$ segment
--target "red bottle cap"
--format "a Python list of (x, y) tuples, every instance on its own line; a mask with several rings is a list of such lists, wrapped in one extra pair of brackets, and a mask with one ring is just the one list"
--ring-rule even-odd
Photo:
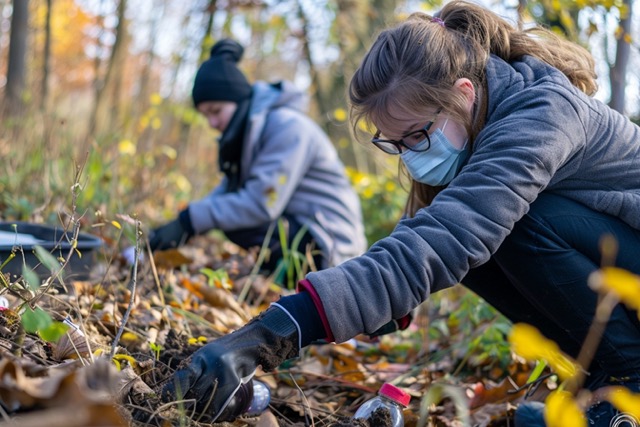
[(403, 390), (389, 383), (384, 383), (380, 389), (379, 392), (380, 395), (383, 395), (395, 401), (405, 407), (407, 407), (409, 403), (411, 398), (409, 394)]

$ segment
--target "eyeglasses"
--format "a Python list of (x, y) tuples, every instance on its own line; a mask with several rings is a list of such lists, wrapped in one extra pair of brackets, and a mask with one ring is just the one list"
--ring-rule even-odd
[[(411, 151), (418, 152), (424, 152), (429, 150), (431, 144), (430, 137), (428, 132), (434, 123), (435, 121), (435, 117), (434, 120), (430, 121), (422, 128), (408, 133), (398, 140), (386, 139), (380, 138), (381, 133), (378, 129), (371, 141), (373, 144), (387, 154), (397, 155), (402, 153), (402, 147)], [(427, 144), (419, 148), (415, 148), (426, 140)], [(438, 110), (436, 113), (436, 117), (442, 111)]]

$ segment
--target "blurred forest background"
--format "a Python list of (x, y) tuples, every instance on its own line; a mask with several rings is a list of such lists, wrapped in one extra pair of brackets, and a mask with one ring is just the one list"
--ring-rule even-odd
[[(236, 262), (216, 236), (189, 243), (196, 260), (179, 270), (165, 264), (159, 278), (155, 267), (143, 267), (138, 285), (135, 272), (118, 260), (119, 249), (136, 241), (128, 215), (139, 219), (144, 230), (173, 218), (191, 200), (204, 196), (218, 183), (216, 135), (192, 107), (191, 88), (194, 74), (214, 43), (222, 37), (234, 37), (247, 48), (240, 66), (252, 81), (289, 79), (309, 94), (311, 116), (326, 130), (339, 151), (362, 203), (366, 232), (370, 243), (390, 233), (400, 216), (406, 198), (405, 183), (398, 179), (398, 156), (386, 156), (351, 134), (345, 93), (351, 76), (379, 31), (418, 10), (431, 12), (441, 7), (441, 1), (391, 0), (0, 0), (0, 220), (76, 224), (104, 239), (103, 252), (114, 268), (95, 269), (102, 276), (90, 283), (74, 282), (75, 292), (41, 300), (52, 281), (20, 280), (10, 284), (20, 308), (28, 303), (48, 326), (59, 317), (59, 300), (70, 301), (63, 308), (72, 313), (96, 341), (111, 347), (111, 355), (137, 362), (129, 355), (144, 352), (167, 364), (177, 348), (185, 354), (202, 344), (199, 330), (214, 336), (236, 328), (280, 290), (254, 277), (255, 259), (247, 256)], [(343, 365), (325, 362), (318, 378), (338, 378), (322, 399), (308, 391), (318, 382), (308, 381), (305, 398), (319, 400), (309, 406), (332, 414), (341, 405), (350, 410), (339, 391), (345, 381), (371, 396), (375, 391), (371, 382), (363, 389), (364, 380), (386, 381), (395, 368), (413, 387), (414, 397), (421, 397), (431, 382), (439, 379), (473, 385), (471, 406), (478, 417), (491, 410), (489, 403), (506, 402), (496, 414), (503, 416), (513, 409), (508, 402), (519, 396), (512, 388), (523, 385), (530, 375), (524, 364), (514, 358), (504, 338), (511, 325), (469, 292), (455, 286), (432, 297), (413, 328), (379, 345), (380, 363), (354, 373), (357, 363), (371, 363), (369, 353), (343, 349), (338, 358)], [(596, 60), (600, 88), (596, 97), (637, 122), (640, 116), (640, 0), (481, 0), (493, 10), (523, 27), (538, 22), (589, 48)], [(279, 403), (298, 400), (298, 383), (283, 388), (290, 375), (278, 379)], [(190, 332), (189, 342), (155, 339), (168, 328)], [(157, 415), (157, 400), (145, 399), (130, 406), (144, 415)], [(452, 426), (456, 408), (437, 414), (440, 425)], [(478, 379), (500, 380), (500, 386), (486, 387)], [(76, 417), (76, 400), (68, 400), (74, 407), (61, 409)], [(51, 271), (60, 271), (59, 260), (51, 259)], [(185, 261), (164, 258), (184, 267)], [(318, 360), (330, 360), (319, 350)], [(251, 309), (238, 307), (251, 301)], [(251, 300), (249, 290), (259, 295)]]
[[(252, 81), (290, 79), (310, 95), (310, 113), (333, 139), (362, 199), (370, 241), (386, 235), (399, 216), (406, 194), (397, 181), (397, 158), (383, 158), (365, 144), (355, 142), (348, 123), (345, 91), (351, 75), (378, 31), (417, 10), (434, 11), (441, 5), (441, 1), (379, 0), (0, 0), (0, 155), (3, 167), (0, 176), (0, 219), (54, 222), (73, 207), (91, 223), (94, 215), (109, 216), (121, 213), (139, 217), (147, 227), (173, 217), (188, 201), (205, 195), (217, 183), (215, 134), (193, 108), (189, 90), (197, 67), (208, 55), (210, 47), (221, 37), (234, 37), (247, 47), (240, 66)], [(632, 118), (640, 115), (640, 2), (631, 0), (487, 0), (483, 3), (522, 26), (539, 22), (590, 48), (597, 60), (600, 90), (596, 96)]]

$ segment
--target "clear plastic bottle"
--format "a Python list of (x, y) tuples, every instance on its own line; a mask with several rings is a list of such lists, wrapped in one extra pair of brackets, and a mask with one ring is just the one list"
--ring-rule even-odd
[(252, 380), (244, 384), (242, 384), (234, 396), (216, 420), (217, 421), (232, 421), (241, 415), (250, 416), (256, 416), (262, 413), (268, 406), (270, 402), (270, 388), (265, 384), (256, 380)]
[(389, 383), (384, 383), (378, 392), (378, 395), (362, 404), (358, 409), (354, 415), (353, 419), (370, 419), (375, 412), (381, 408), (386, 408), (390, 412), (391, 418), (391, 425), (394, 427), (404, 427), (403, 408), (408, 406), (410, 399), (410, 395), (403, 390)]

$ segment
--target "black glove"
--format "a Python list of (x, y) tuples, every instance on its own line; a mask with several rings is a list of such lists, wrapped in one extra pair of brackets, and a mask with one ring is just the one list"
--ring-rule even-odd
[(264, 371), (273, 370), (287, 359), (298, 357), (300, 349), (298, 325), (285, 310), (277, 306), (272, 306), (238, 330), (215, 340), (197, 351), (183, 363), (183, 367), (175, 373), (171, 380), (162, 390), (162, 398), (166, 402), (184, 399), (194, 399), (197, 413), (201, 416), (200, 421), (213, 422), (217, 420), (242, 383), (249, 381), (253, 376), (257, 367), (261, 365)]
[(159, 250), (164, 250), (178, 247), (180, 245), (185, 243), (189, 238), (193, 236), (193, 231), (188, 229), (185, 225), (182, 216), (172, 221), (151, 231), (149, 238), (149, 246), (152, 251)]

